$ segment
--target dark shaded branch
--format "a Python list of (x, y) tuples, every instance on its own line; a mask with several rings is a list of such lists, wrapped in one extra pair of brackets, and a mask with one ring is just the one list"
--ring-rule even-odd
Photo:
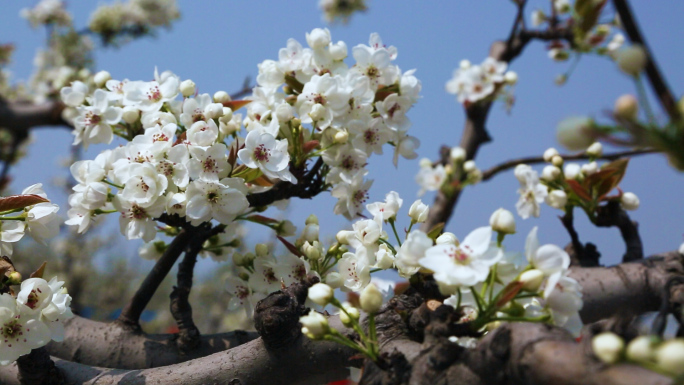
[(647, 54), (647, 61), (645, 70), (650, 83), (661, 105), (672, 121), (679, 121), (681, 118), (681, 114), (677, 106), (676, 100), (670, 90), (664, 77), (656, 64), (655, 59), (639, 28), (631, 10), (627, 0), (613, 0), (613, 3), (622, 24), (631, 42), (641, 45)]
[(574, 215), (572, 210), (568, 210), (563, 216), (559, 217), (561, 221), (571, 238), (571, 242), (566, 249), (571, 258), (571, 265), (575, 266), (590, 267), (594, 267), (599, 266), (599, 259), (600, 255), (596, 250), (595, 246), (589, 243), (585, 245), (580, 241), (579, 236), (574, 226)]
[(620, 203), (616, 201), (611, 201), (604, 206), (598, 208), (596, 220), (596, 225), (600, 227), (618, 227), (626, 246), (626, 251), (623, 257), (623, 262), (628, 262), (643, 259), (643, 247), (638, 230), (638, 223), (631, 220), (626, 211), (620, 207)]
[(257, 85), (253, 85), (249, 76), (248, 76), (244, 79), (243, 84), (241, 89), (231, 94), (230, 95), (231, 100), (236, 100), (248, 95), (252, 92), (252, 89)]
[(190, 238), (190, 234), (187, 230), (183, 229), (169, 245), (129, 302), (126, 304), (118, 318), (117, 322), (124, 326), (137, 330), (140, 330), (139, 321), (140, 316), (161, 283), (171, 269), (186, 247)]
[(70, 125), (62, 119), (61, 114), (64, 107), (62, 103), (55, 101), (51, 101), (39, 104), (35, 104), (28, 102), (8, 102), (0, 98), (0, 126), (9, 130), (15, 136), (19, 138), (25, 138), (28, 134), (28, 130), (35, 127), (50, 126), (61, 126), (67, 129), (71, 129)]
[(42, 347), (37, 349), (33, 349), (29, 354), (19, 357), (16, 362), (18, 373), (17, 380), (23, 385), (61, 385), (65, 383), (63, 374), (55, 365), (46, 349)]
[[(535, 164), (546, 163), (542, 156), (536, 157), (525, 157), (511, 160), (501, 163), (482, 172), (482, 181), (487, 181), (499, 173), (516, 167), (519, 164)], [(654, 149), (637, 149), (639, 150), (634, 150), (605, 154), (597, 158), (603, 160), (614, 160), (625, 157), (626, 157), (658, 153), (661, 151)], [(585, 153), (571, 155), (567, 154), (560, 156), (565, 160), (588, 160), (589, 156)]]
[(77, 316), (65, 322), (65, 338), (63, 342), (52, 342), (46, 346), (50, 354), (66, 360), (94, 366), (119, 368), (124, 369), (144, 369), (171, 365), (206, 356), (233, 348), (258, 338), (258, 334), (254, 332), (235, 331), (226, 333), (203, 335), (199, 338), (200, 342), (196, 348), (188, 352), (181, 352), (179, 348), (177, 334), (146, 334), (123, 328), (116, 322), (107, 323), (94, 321)]
[(192, 308), (189, 302), (189, 297), (192, 286), (194, 269), (196, 264), (198, 254), (202, 247), (204, 240), (200, 238), (191, 239), (184, 257), (178, 267), (177, 280), (177, 286), (174, 287), (170, 296), (170, 311), (177, 324), (179, 330), (177, 344), (181, 352), (187, 352), (199, 346), (200, 340), (200, 334), (199, 330), (194, 323), (192, 315)]

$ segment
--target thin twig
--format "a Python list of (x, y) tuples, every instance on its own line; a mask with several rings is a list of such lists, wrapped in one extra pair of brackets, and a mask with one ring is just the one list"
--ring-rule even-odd
[[(543, 163), (546, 161), (541, 157), (525, 157), (504, 162), (487, 170), (482, 172), (482, 180), (487, 181), (499, 173), (513, 168), (520, 164), (536, 164)], [(597, 158), (604, 160), (615, 160), (624, 157), (634, 156), (657, 153), (661, 151), (654, 149), (639, 149), (637, 150), (633, 150), (614, 153), (609, 154), (605, 154)], [(569, 155), (560, 155), (565, 160), (580, 160), (589, 159), (589, 155), (585, 153), (579, 153), (581, 154)]]
[(645, 70), (650, 83), (662, 107), (667, 113), (672, 121), (679, 121), (682, 117), (677, 105), (676, 101), (664, 77), (657, 66), (655, 59), (638, 26), (629, 5), (627, 0), (613, 0), (613, 3), (622, 24), (631, 42), (641, 45), (647, 55), (647, 61)]

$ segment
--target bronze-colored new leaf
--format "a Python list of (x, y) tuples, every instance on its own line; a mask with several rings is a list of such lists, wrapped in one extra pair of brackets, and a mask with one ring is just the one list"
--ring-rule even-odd
[(303, 257), (303, 255), (299, 250), (298, 248), (284, 238), (280, 236), (276, 236), (285, 246), (289, 251), (298, 257)]
[(42, 278), (44, 273), (44, 272), (47, 262), (43, 262), (39, 268), (37, 270), (30, 274), (30, 278)]
[(0, 197), (0, 212), (9, 211), (20, 209), (33, 205), (40, 203), (49, 202), (49, 200), (40, 196), (33, 194), (25, 194), (23, 195), (16, 195), (5, 197)]

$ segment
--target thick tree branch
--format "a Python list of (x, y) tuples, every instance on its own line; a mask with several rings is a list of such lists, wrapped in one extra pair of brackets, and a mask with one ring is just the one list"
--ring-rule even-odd
[(65, 322), (65, 338), (63, 342), (52, 342), (47, 345), (48, 352), (53, 356), (66, 360), (93, 366), (127, 369), (144, 369), (171, 365), (206, 356), (233, 348), (258, 338), (258, 334), (254, 332), (237, 331), (225, 333), (201, 336), (198, 346), (190, 352), (181, 352), (178, 345), (178, 334), (146, 334), (123, 328), (115, 322), (109, 323), (94, 321), (77, 316)]
[(324, 164), (322, 158), (319, 158), (311, 169), (303, 175), (303, 170), (291, 168), (291, 170), (298, 180), (297, 184), (283, 181), (279, 182), (266, 192), (246, 196), (251, 207), (264, 207), (276, 201), (296, 197), (307, 199), (311, 199), (324, 190), (325, 186), (324, 180), (321, 170)]
[(200, 238), (190, 239), (190, 243), (183, 259), (179, 265), (177, 276), (177, 286), (174, 287), (170, 296), (170, 311), (176, 322), (179, 329), (177, 344), (181, 352), (187, 352), (199, 346), (200, 340), (200, 332), (194, 323), (192, 315), (192, 308), (189, 302), (189, 297), (192, 286), (194, 269), (196, 264), (198, 254), (202, 247), (204, 240)]
[(637, 222), (632, 221), (626, 211), (620, 207), (619, 201), (610, 201), (607, 205), (599, 207), (596, 219), (596, 225), (600, 227), (618, 227), (626, 246), (626, 251), (622, 258), (623, 262), (628, 262), (643, 259), (643, 247), (638, 230), (638, 226)]
[[(482, 172), (482, 181), (486, 181), (492, 178), (499, 173), (514, 168), (519, 164), (535, 164), (546, 163), (542, 156), (537, 157), (526, 157), (510, 160), (499, 164)], [(661, 152), (654, 149), (637, 149), (639, 150), (634, 150), (605, 154), (597, 158), (603, 160), (615, 160), (620, 158), (657, 153)], [(570, 154), (560, 155), (565, 161), (574, 160), (588, 160), (590, 156), (584, 153), (570, 155)]]
[(15, 136), (21, 138), (27, 137), (29, 129), (36, 127), (47, 126), (61, 126), (67, 129), (71, 129), (70, 125), (62, 119), (61, 115), (64, 105), (57, 101), (50, 101), (39, 104), (34, 104), (30, 102), (10, 102), (0, 99), (0, 126), (9, 130)]
[(580, 241), (579, 236), (574, 226), (574, 214), (572, 210), (568, 210), (563, 216), (559, 217), (563, 225), (571, 238), (571, 243), (565, 248), (571, 258), (571, 266), (592, 267), (599, 266), (599, 259), (600, 255), (597, 251), (595, 245), (588, 243), (585, 245)]
[(677, 106), (676, 100), (670, 90), (664, 77), (656, 64), (655, 59), (638, 26), (629, 5), (627, 0), (613, 0), (613, 3), (622, 24), (631, 42), (641, 45), (647, 54), (647, 61), (645, 70), (650, 83), (662, 107), (667, 113), (672, 121), (679, 121), (681, 118), (681, 114)]
[(45, 347), (32, 350), (29, 354), (19, 357), (16, 362), (18, 373), (17, 380), (23, 385), (60, 385), (64, 384), (64, 375), (56, 368), (54, 363), (51, 359)]

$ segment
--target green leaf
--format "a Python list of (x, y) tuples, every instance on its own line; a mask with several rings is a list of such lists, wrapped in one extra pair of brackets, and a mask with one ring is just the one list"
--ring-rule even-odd
[(428, 237), (434, 241), (441, 234), (443, 229), (445, 225), (445, 223), (441, 222), (443, 223), (439, 223), (429, 230), (428, 234)]

